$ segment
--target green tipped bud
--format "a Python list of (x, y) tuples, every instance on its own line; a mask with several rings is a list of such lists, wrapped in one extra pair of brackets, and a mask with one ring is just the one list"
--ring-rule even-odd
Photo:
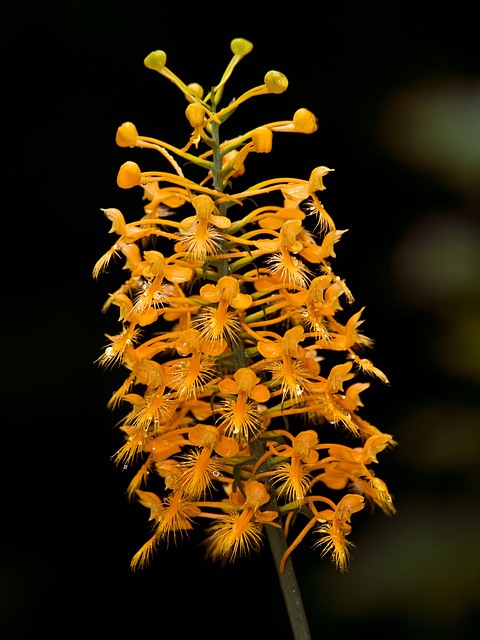
[(244, 56), (251, 52), (253, 48), (253, 44), (247, 40), (242, 38), (237, 38), (231, 41), (231, 51), (236, 55)]
[(166, 64), (166, 53), (160, 49), (156, 51), (152, 52), (146, 57), (144, 61), (144, 65), (148, 68), (160, 72)]
[(283, 93), (288, 87), (288, 80), (284, 74), (277, 71), (271, 70), (265, 75), (264, 80), (265, 85), (269, 92), (277, 94)]

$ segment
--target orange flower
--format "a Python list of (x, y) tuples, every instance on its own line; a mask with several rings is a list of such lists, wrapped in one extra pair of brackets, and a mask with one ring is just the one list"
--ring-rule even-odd
[(330, 553), (333, 560), (342, 573), (347, 570), (350, 553), (353, 544), (345, 539), (351, 530), (350, 518), (352, 514), (361, 510), (364, 506), (364, 501), (363, 497), (356, 494), (347, 494), (340, 501), (334, 510), (326, 510), (318, 513), (317, 518), (321, 524), (317, 528), (317, 532), (323, 534), (321, 538), (317, 541), (315, 546), (323, 546), (323, 555)]
[(323, 460), (324, 470), (318, 477), (327, 487), (336, 488), (343, 488), (349, 480), (353, 488), (379, 506), (387, 514), (395, 513), (393, 502), (385, 483), (368, 469), (366, 465), (372, 462), (377, 462), (376, 455), (386, 447), (394, 443), (391, 435), (385, 434), (369, 436), (363, 447), (354, 449), (341, 445), (333, 445), (328, 449), (329, 457)]
[(177, 491), (168, 496), (163, 503), (156, 495), (149, 492), (141, 492), (137, 491), (141, 503), (150, 508), (151, 512), (150, 519), (153, 519), (155, 523), (155, 533), (153, 537), (142, 546), (132, 559), (130, 567), (134, 570), (145, 565), (149, 559), (158, 542), (171, 536), (176, 539), (177, 535), (189, 530), (193, 528), (192, 519), (200, 514), (200, 509), (185, 498), (181, 491)]
[(310, 485), (311, 476), (308, 472), (308, 465), (317, 461), (319, 456), (315, 448), (318, 442), (318, 436), (316, 432), (312, 430), (300, 432), (293, 440), (291, 446), (283, 447), (281, 455), (290, 457), (290, 462), (283, 463), (276, 467), (273, 477), (273, 484), (280, 484), (279, 491), (280, 494), (285, 494), (289, 501), (294, 500), (301, 503), (305, 497)]
[[(222, 394), (238, 396), (235, 400), (228, 398), (222, 402), (220, 410), (223, 415), (221, 426), (225, 431), (225, 433), (246, 441), (260, 430), (262, 422), (260, 413), (256, 407), (256, 403), (266, 402), (270, 396), (268, 388), (262, 384), (257, 384), (261, 381), (250, 368), (241, 368), (234, 374), (233, 379), (225, 378), (218, 383), (219, 390)], [(255, 402), (248, 402), (249, 397)]]
[(217, 307), (209, 306), (203, 308), (195, 320), (196, 327), (200, 330), (201, 336), (207, 344), (221, 340), (227, 340), (231, 343), (236, 341), (240, 324), (234, 312), (228, 311), (229, 307), (242, 311), (250, 306), (252, 299), (250, 295), (241, 293), (237, 280), (231, 276), (222, 276), (216, 285), (206, 284), (200, 290), (200, 295), (209, 302), (218, 303)]
[(301, 220), (297, 219), (286, 220), (281, 226), (279, 237), (273, 240), (259, 240), (255, 242), (256, 246), (263, 251), (268, 252), (278, 252), (271, 255), (268, 260), (270, 267), (270, 271), (273, 276), (279, 275), (280, 281), (294, 287), (304, 287), (308, 285), (310, 271), (302, 261), (291, 254), (299, 254), (304, 248), (303, 244), (296, 238), (303, 232)]
[[(221, 474), (221, 463), (217, 456), (212, 456), (214, 450), (220, 442), (222, 437), (218, 429), (209, 425), (198, 425), (189, 432), (189, 439), (192, 444), (197, 444), (197, 448), (184, 455), (179, 465), (180, 475), (177, 485), (190, 499), (197, 499), (205, 495), (206, 491), (212, 487), (213, 479)], [(238, 445), (230, 444), (230, 450), (233, 454), (238, 452)], [(229, 444), (224, 438), (222, 445), (225, 449)]]
[(251, 550), (258, 550), (261, 542), (261, 523), (272, 523), (278, 516), (278, 512), (268, 510), (260, 511), (260, 507), (267, 503), (270, 498), (265, 485), (252, 479), (244, 485), (244, 494), (237, 492), (231, 494), (230, 501), (238, 510), (237, 512), (224, 516), (213, 525), (210, 530), (210, 536), (207, 542), (208, 552), (214, 559), (221, 558), (232, 560), (238, 555), (243, 555)]
[(310, 373), (308, 364), (304, 361), (307, 352), (298, 344), (304, 340), (304, 329), (300, 324), (285, 332), (283, 339), (275, 342), (269, 341), (258, 341), (258, 349), (261, 355), (268, 359), (262, 368), (272, 373), (271, 386), (281, 388), (284, 398), (300, 403), (307, 387)]
[(192, 202), (196, 212), (196, 215), (185, 218), (181, 221), (181, 226), (179, 235), (180, 239), (176, 246), (177, 251), (184, 251), (196, 259), (204, 260), (208, 257), (218, 253), (222, 239), (222, 234), (217, 230), (228, 228), (231, 224), (230, 220), (225, 216), (215, 213), (216, 209), (214, 202), (208, 195), (201, 194), (195, 197)]
[(314, 169), (311, 173), (309, 181), (305, 182), (301, 185), (289, 185), (281, 189), (287, 202), (291, 203), (294, 205), (308, 199), (311, 203), (310, 208), (312, 213), (317, 214), (321, 231), (327, 228), (331, 231), (335, 230), (335, 225), (332, 219), (326, 211), (316, 195), (317, 191), (326, 189), (323, 183), (323, 177), (333, 170), (323, 166)]
[(182, 358), (178, 361), (173, 362), (168, 370), (168, 386), (176, 390), (178, 400), (185, 400), (192, 397), (196, 397), (198, 392), (215, 376), (214, 360), (203, 353), (202, 348), (201, 336), (200, 332), (192, 328), (181, 332), (175, 343), (175, 347), (178, 353)]

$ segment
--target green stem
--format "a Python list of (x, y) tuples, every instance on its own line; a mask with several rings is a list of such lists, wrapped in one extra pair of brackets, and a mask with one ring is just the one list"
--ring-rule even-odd
[[(283, 528), (280, 529), (267, 524), (265, 527), (278, 576), (293, 634), (294, 640), (311, 640), (308, 622), (292, 561), (290, 556), (286, 561), (283, 573), (280, 572), (280, 564), (284, 554), (288, 548), (285, 535)], [(265, 446), (263, 442), (257, 440), (252, 443), (252, 452), (258, 461), (265, 451)], [(272, 497), (268, 505), (269, 509), (278, 511), (278, 506), (274, 497)], [(261, 465), (259, 471), (264, 471), (268, 469), (268, 465)]]
[(283, 573), (278, 572), (281, 560), (287, 548), (287, 545), (283, 529), (279, 529), (267, 525), (266, 528), (267, 535), (277, 571), (292, 629), (293, 635), (295, 640), (311, 640), (311, 637), (302, 599), (292, 561), (290, 557), (287, 559)]
[[(213, 120), (211, 124), (212, 132), (212, 144), (213, 160), (211, 169), (212, 173), (214, 188), (223, 194), (223, 179), (221, 178), (222, 164), (222, 156), (220, 148), (220, 139), (219, 124)], [(222, 277), (230, 274), (229, 264), (227, 259), (223, 259), (218, 262), (219, 276)], [(226, 203), (220, 203), (219, 210), (221, 215), (225, 215), (226, 211)], [(214, 114), (217, 106), (214, 102), (214, 95), (212, 91), (212, 110)], [(223, 244), (219, 250), (223, 253)]]
[[(223, 181), (220, 175), (222, 168), (222, 160), (220, 148), (219, 128), (219, 124), (212, 121), (213, 154), (212, 172), (214, 187), (216, 190), (223, 193)], [(225, 203), (221, 203), (220, 207), (222, 214)]]
[[(273, 556), (293, 633), (294, 640), (312, 640), (301, 596), (291, 558), (287, 560), (283, 573), (280, 572), (280, 563), (287, 548), (287, 544), (283, 528), (280, 529), (266, 524), (267, 535)], [(214, 187), (218, 192), (223, 192), (223, 181), (221, 176), (222, 162), (220, 147), (219, 124), (213, 120), (211, 124), (213, 142), (212, 147), (213, 155), (212, 172)], [(232, 345), (236, 369), (247, 366), (244, 342), (241, 338)], [(265, 444), (257, 439), (251, 445), (251, 450), (257, 460), (265, 453)], [(229, 263), (227, 259), (221, 259), (219, 263), (219, 274), (227, 275), (231, 272)], [(269, 504), (272, 509), (279, 510), (274, 497)], [(223, 216), (227, 206), (223, 202), (220, 206), (220, 212)], [(214, 95), (212, 91), (212, 108), (215, 113)]]

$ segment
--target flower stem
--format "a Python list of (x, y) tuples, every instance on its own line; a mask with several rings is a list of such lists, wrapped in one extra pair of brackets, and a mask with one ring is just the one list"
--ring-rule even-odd
[(279, 529), (271, 526), (266, 525), (266, 531), (277, 571), (292, 629), (293, 635), (295, 640), (310, 640), (311, 637), (302, 599), (292, 561), (290, 557), (286, 561), (284, 572), (280, 573), (279, 568), (281, 560), (287, 548), (286, 540), (283, 529)]
[[(283, 573), (280, 572), (280, 563), (287, 548), (287, 544), (283, 528), (279, 528), (266, 525), (267, 535), (273, 556), (293, 633), (294, 640), (311, 640), (311, 637), (305, 612), (293, 565), (290, 556), (287, 560)], [(213, 157), (213, 162), (211, 167), (214, 187), (218, 192), (223, 192), (223, 183), (220, 173), (222, 166), (220, 147), (219, 125), (216, 121), (212, 121)], [(244, 341), (241, 340), (233, 344), (234, 357), (236, 369), (247, 366)], [(257, 460), (265, 453), (265, 444), (257, 439), (251, 445), (251, 451)], [(227, 259), (219, 260), (221, 275), (226, 275), (230, 273), (230, 266)], [(275, 498), (270, 501), (270, 507), (278, 511)], [(221, 203), (219, 213), (224, 214), (225, 203)], [(216, 107), (212, 93), (212, 112), (215, 113)]]
[[(308, 622), (292, 561), (290, 557), (287, 559), (283, 573), (280, 572), (280, 564), (283, 556), (287, 548), (287, 544), (283, 528), (272, 527), (267, 524), (265, 527), (283, 595), (293, 634), (294, 640), (311, 640)], [(265, 448), (263, 442), (256, 440), (251, 444), (252, 452), (257, 460), (263, 455)], [(268, 508), (279, 511), (275, 499), (273, 496), (269, 503)], [(264, 470), (261, 465), (259, 472)]]

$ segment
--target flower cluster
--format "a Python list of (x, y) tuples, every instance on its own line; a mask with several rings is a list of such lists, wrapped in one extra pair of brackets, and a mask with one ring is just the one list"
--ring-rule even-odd
[[(205, 521), (207, 555), (225, 561), (260, 547), (265, 527), (282, 528), (291, 541), (282, 563), (310, 530), (318, 535), (314, 540), (344, 571), (349, 558), (351, 517), (368, 502), (391, 514), (395, 511), (386, 485), (370, 468), (378, 453), (394, 442), (360, 416), (361, 396), (370, 383), (352, 379), (365, 374), (387, 383), (386, 375), (360, 354), (373, 343), (360, 331), (363, 310), (341, 316), (345, 303), (352, 304), (354, 299), (344, 280), (335, 274), (330, 263), (344, 230), (339, 231), (319, 199), (325, 177), (332, 170), (322, 165), (313, 169), (309, 179), (276, 177), (235, 192), (235, 178), (244, 174), (249, 153), (270, 153), (276, 132), (315, 133), (317, 118), (305, 108), (298, 109), (291, 120), (268, 122), (230, 140), (220, 140), (220, 127), (247, 99), (286, 91), (288, 79), (278, 71), (267, 72), (262, 83), (220, 108), (225, 85), (236, 65), (252, 48), (251, 42), (238, 38), (231, 42), (233, 56), (219, 83), (207, 95), (199, 84), (185, 84), (166, 65), (166, 53), (157, 50), (146, 57), (145, 65), (174, 83), (189, 103), (184, 112), (192, 133), (183, 148), (140, 134), (130, 121), (119, 126), (116, 139), (118, 146), (153, 149), (162, 156), (164, 170), (143, 170), (132, 160), (120, 166), (117, 182), (122, 189), (137, 187), (143, 192), (144, 205), (140, 218), (128, 223), (122, 212), (114, 208), (104, 209), (115, 241), (93, 268), (95, 278), (115, 259), (122, 258), (126, 281), (109, 296), (104, 308), (118, 307), (121, 330), (112, 336), (99, 360), (104, 365), (119, 364), (127, 373), (125, 381), (113, 395), (108, 406), (128, 408), (120, 426), (126, 439), (114, 459), (126, 468), (136, 466), (126, 493), (149, 509), (154, 533), (132, 560), (133, 569), (146, 564), (158, 543), (178, 538)], [(193, 166), (205, 170), (204, 179), (197, 183), (183, 173)], [(323, 432), (346, 437), (350, 445), (324, 441)], [(294, 520), (307, 522), (298, 535), (292, 534)]]

